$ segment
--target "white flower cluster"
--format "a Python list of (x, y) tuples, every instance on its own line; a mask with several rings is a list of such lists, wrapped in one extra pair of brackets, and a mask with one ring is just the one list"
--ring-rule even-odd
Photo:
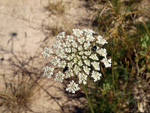
[(44, 75), (49, 77), (49, 78), (53, 75), (55, 70), (55, 76), (54, 80), (57, 81), (64, 82), (62, 81), (66, 78), (73, 78), (75, 77), (78, 83), (77, 85), (73, 79), (67, 86), (66, 91), (68, 91), (74, 93), (80, 89), (78, 85), (79, 84), (87, 84), (87, 79), (91, 76), (94, 80), (94, 82), (99, 81), (102, 74), (100, 72), (100, 68), (101, 62), (106, 68), (111, 67), (111, 59), (107, 59), (107, 52), (105, 48), (101, 48), (103, 44), (107, 44), (107, 41), (101, 36), (94, 36), (95, 32), (89, 29), (82, 29), (84, 30), (77, 29), (73, 29), (73, 35), (66, 35), (65, 32), (60, 33), (55, 37), (57, 41), (53, 44), (51, 49), (45, 47), (43, 53), (44, 58), (51, 56), (52, 56), (50, 62), (53, 66), (49, 67), (47, 65), (44, 69)]

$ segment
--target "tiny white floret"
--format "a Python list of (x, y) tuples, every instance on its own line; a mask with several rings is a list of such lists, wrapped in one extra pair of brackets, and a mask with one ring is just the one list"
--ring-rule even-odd
[(64, 74), (60, 71), (59, 72), (55, 74), (55, 76), (54, 80), (56, 81), (63, 82), (64, 78)]
[(101, 73), (94, 71), (92, 72), (92, 76), (90, 76), (94, 78), (94, 82), (97, 82), (95, 81), (100, 80), (101, 74)]
[(99, 60), (96, 54), (92, 54), (89, 58), (93, 60)]
[(80, 89), (78, 86), (79, 85), (75, 83), (73, 79), (70, 83), (70, 84), (67, 85), (66, 91), (74, 93)]
[(107, 58), (103, 58), (101, 61), (103, 62), (106, 68), (109, 67), (111, 67), (111, 59), (107, 60)]
[(43, 52), (42, 53), (44, 58), (49, 57), (51, 53), (53, 53), (52, 49), (45, 47)]
[(65, 68), (66, 64), (66, 61), (61, 61), (58, 63), (58, 67), (63, 68)]
[(84, 63), (88, 66), (90, 66), (90, 60), (84, 60)]
[(84, 84), (88, 83), (87, 82), (87, 75), (86, 75), (83, 73), (79, 73), (79, 84), (83, 83)]
[(47, 76), (48, 78), (52, 78), (51, 77), (53, 74), (54, 68), (47, 66), (43, 68), (44, 70), (44, 76)]
[(104, 39), (103, 38), (103, 37), (99, 35), (97, 38), (96, 44), (97, 43), (103, 45), (107, 43), (108, 42)]
[(91, 69), (86, 66), (83, 66), (83, 69), (86, 74), (89, 75)]
[(73, 29), (73, 33), (76, 37), (80, 37), (83, 33), (83, 31), (79, 29)]
[(94, 69), (99, 71), (100, 69), (100, 65), (99, 67), (100, 63), (99, 62), (95, 62), (95, 61), (91, 63), (93, 65)]
[(106, 58), (107, 54), (106, 49), (105, 48), (101, 48), (101, 49), (97, 51), (98, 54)]
[(74, 67), (74, 71), (77, 76), (80, 71), (81, 70), (79, 66), (75, 65)]

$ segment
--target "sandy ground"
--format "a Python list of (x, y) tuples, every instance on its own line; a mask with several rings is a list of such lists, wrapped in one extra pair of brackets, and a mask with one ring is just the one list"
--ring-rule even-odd
[[(87, 4), (86, 3), (85, 1), (71, 0), (66, 0), (64, 1), (65, 7), (65, 14), (61, 15), (62, 16), (53, 15), (49, 15), (49, 11), (45, 11), (44, 7), (48, 4), (49, 0), (7, 0), (3, 1), (1, 0), (0, 3), (0, 33), (1, 39), (0, 44), (8, 50), (11, 50), (11, 40), (8, 44), (8, 40), (12, 38), (11, 33), (17, 33), (17, 35), (15, 39), (14, 40), (14, 45), (16, 46), (13, 46), (14, 51), (20, 51), (22, 46), (26, 46), (25, 47), (29, 54), (34, 55), (34, 51), (39, 47), (40, 43), (45, 38), (45, 34), (43, 34), (41, 27), (44, 23), (44, 25), (48, 25), (52, 27), (57, 25), (58, 26), (62, 24), (63, 23), (62, 21), (67, 22), (64, 24), (69, 24), (70, 26), (69, 27), (75, 28), (73, 27), (79, 28), (87, 26), (89, 24), (90, 12), (83, 6)], [(53, 0), (50, 1), (53, 2)]]
[[(15, 62), (18, 63), (16, 59), (12, 53), (16, 55), (19, 60), (23, 62), (27, 60), (31, 57), (38, 56), (38, 58), (30, 62), (30, 65), (39, 69), (42, 70), (42, 67), (45, 65), (46, 61), (43, 61), (40, 53), (42, 52), (43, 46), (47, 45), (50, 46), (54, 40), (52, 34), (51, 36), (51, 31), (47, 31), (44, 26), (50, 26), (51, 28), (56, 27), (61, 27), (66, 30), (73, 28), (84, 28), (86, 25), (86, 29), (89, 26), (91, 17), (91, 11), (85, 7), (88, 4), (84, 1), (80, 0), (64, 0), (63, 2), (65, 6), (65, 13), (62, 15), (51, 14), (48, 10), (47, 12), (44, 7), (50, 2), (54, 2), (54, 0), (0, 0), (0, 60), (1, 58), (0, 65), (0, 74), (2, 75), (6, 74), (9, 79), (13, 79), (12, 74), (16, 68), (9, 64), (10, 59)], [(61, 84), (47, 78), (43, 76), (43, 83), (45, 83), (44, 87), (49, 93), (51, 95), (41, 91), (37, 98), (33, 103), (31, 109), (36, 112), (41, 113), (60, 113), (61, 111), (59, 104), (63, 106), (68, 99), (67, 95), (64, 92), (64, 86)], [(80, 104), (77, 100), (71, 100), (73, 101), (67, 102), (69, 105), (73, 103), (76, 105)], [(4, 88), (3, 79), (0, 80), (1, 89)], [(48, 36), (48, 44), (42, 41)], [(54, 97), (59, 98), (58, 100), (50, 99), (50, 95)]]

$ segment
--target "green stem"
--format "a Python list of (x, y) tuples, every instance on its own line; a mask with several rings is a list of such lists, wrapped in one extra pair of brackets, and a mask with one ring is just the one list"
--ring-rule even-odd
[(143, 22), (145, 28), (149, 36), (150, 36), (150, 32), (145, 22)]
[(138, 62), (136, 62), (137, 74), (139, 78), (140, 70), (140, 69), (138, 65)]
[(83, 85), (84, 90), (86, 97), (87, 100), (91, 111), (91, 113), (94, 113), (91, 103), (88, 96), (87, 91), (85, 87), (85, 85)]
[(113, 92), (115, 87), (114, 74), (114, 64), (113, 66), (114, 62), (113, 63), (114, 58), (113, 55), (114, 57), (114, 48), (115, 50), (114, 45), (114, 39), (112, 37), (112, 50), (111, 54), (112, 60), (112, 69), (111, 67), (112, 71), (112, 78), (113, 88)]

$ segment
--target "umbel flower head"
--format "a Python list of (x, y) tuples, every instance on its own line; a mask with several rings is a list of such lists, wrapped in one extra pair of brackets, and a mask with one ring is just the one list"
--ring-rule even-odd
[(100, 66), (101, 64), (105, 66), (106, 68), (111, 67), (111, 59), (107, 59), (107, 52), (105, 48), (102, 48), (103, 45), (108, 43), (107, 42), (102, 36), (94, 36), (95, 32), (89, 29), (81, 29), (83, 30), (77, 29), (73, 29), (73, 31), (72, 35), (67, 35), (63, 32), (59, 33), (56, 37), (55, 36), (56, 40), (54, 43), (51, 48), (49, 48), (45, 47), (43, 53), (42, 53), (44, 58), (49, 57), (50, 59), (50, 64), (52, 64), (49, 68), (49, 66), (44, 67), (44, 75), (50, 78), (53, 76), (55, 81), (63, 82), (63, 80), (69, 78), (73, 79), (67, 86), (66, 91), (68, 91), (74, 93), (80, 89), (78, 84), (87, 84), (87, 78), (92, 77), (94, 81), (95, 82), (99, 80), (102, 74), (101, 73)]

